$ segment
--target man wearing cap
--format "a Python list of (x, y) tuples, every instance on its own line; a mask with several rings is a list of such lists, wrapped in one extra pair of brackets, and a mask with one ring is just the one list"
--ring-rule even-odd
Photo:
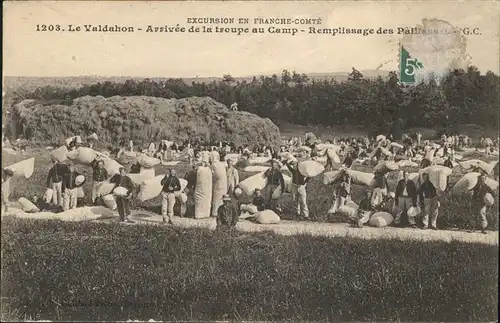
[[(417, 189), (415, 183), (409, 179), (409, 172), (405, 170), (403, 173), (403, 178), (397, 184), (395, 192), (395, 200), (398, 206), (398, 212), (396, 215), (394, 223), (397, 225), (401, 222), (401, 215), (405, 212), (411, 207), (417, 207)], [(415, 225), (416, 223), (414, 217), (408, 215), (408, 220), (410, 225)]]
[(163, 219), (162, 223), (167, 224), (166, 217), (168, 217), (168, 224), (172, 224), (172, 218), (174, 214), (174, 206), (176, 201), (175, 192), (179, 192), (181, 188), (180, 182), (177, 177), (174, 169), (170, 169), (169, 174), (164, 177), (161, 181), (162, 188), (162, 215)]
[(223, 195), (223, 204), (218, 208), (217, 215), (217, 229), (229, 229), (236, 226), (239, 216), (237, 207), (233, 204), (230, 196), (226, 194), (227, 195)]
[[(487, 234), (486, 229), (488, 225), (487, 216), (487, 206), (484, 200), (487, 193), (492, 194), (490, 195), (495, 196), (494, 192), (485, 182), (486, 177), (486, 173), (481, 170), (478, 179), (477, 184), (471, 189), (472, 193), (472, 199), (471, 203), (472, 211), (474, 215), (479, 223), (482, 234)], [(470, 230), (474, 232), (474, 229)]]
[(77, 188), (83, 184), (83, 182), (78, 183), (77, 178), (80, 174), (76, 171), (74, 166), (71, 162), (68, 166), (68, 172), (62, 176), (62, 180), (63, 202), (63, 210), (65, 211), (71, 209), (75, 209), (77, 205), (78, 192)]
[(49, 171), (47, 179), (47, 188), (51, 188), (53, 191), (53, 204), (63, 207), (63, 197), (62, 180), (64, 175), (69, 172), (68, 165), (60, 162), (54, 159), (52, 168)]
[(309, 178), (302, 175), (298, 168), (298, 161), (294, 159), (285, 164), (292, 174), (292, 196), (295, 203), (295, 209), (298, 217), (302, 216), (307, 219), (309, 218), (309, 212), (307, 202), (307, 195), (306, 186), (309, 180)]
[(108, 173), (104, 167), (104, 161), (99, 159), (100, 160), (96, 159), (91, 164), (91, 166), (93, 170), (93, 179), (91, 196), (92, 200), (92, 203), (95, 204), (97, 199), (100, 196), (96, 196), (98, 195), (97, 190), (100, 184), (105, 181), (108, 177)]
[(272, 198), (273, 193), (280, 185), (282, 190), (286, 187), (285, 186), (283, 175), (280, 170), (278, 160), (271, 160), (271, 168), (266, 171), (264, 175), (267, 179), (267, 184), (264, 189), (264, 198), (266, 202), (266, 207), (270, 209), (273, 205)]
[(118, 212), (120, 217), (120, 222), (134, 223), (135, 222), (129, 219), (130, 214), (129, 201), (130, 198), (134, 189), (134, 185), (131, 179), (126, 174), (124, 166), (119, 168), (119, 174), (114, 175), (110, 180), (111, 183), (115, 184), (115, 187), (122, 187), (127, 189), (127, 194), (124, 196), (116, 196), (116, 200)]

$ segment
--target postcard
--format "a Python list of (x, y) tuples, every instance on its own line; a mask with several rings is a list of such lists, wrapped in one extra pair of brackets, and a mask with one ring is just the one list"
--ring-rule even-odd
[(500, 76), (500, 3), (493, 1), (5, 1), (3, 5), (1, 304), (1, 321), (381, 321), (447, 321), (490, 322), (498, 318), (499, 138)]

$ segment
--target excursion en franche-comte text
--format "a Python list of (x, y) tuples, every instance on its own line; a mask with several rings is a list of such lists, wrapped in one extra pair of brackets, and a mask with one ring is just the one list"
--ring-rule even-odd
[(34, 27), (36, 32), (63, 32), (73, 33), (78, 32), (89, 33), (165, 33), (169, 34), (191, 33), (231, 34), (235, 35), (254, 34), (270, 34), (294, 36), (299, 34), (326, 35), (334, 36), (339, 35), (360, 35), (364, 36), (394, 34), (419, 34), (428, 35), (460, 33), (466, 35), (481, 35), (480, 29), (472, 27), (436, 29), (426, 29), (415, 27), (400, 26), (393, 28), (387, 28), (379, 26), (372, 28), (361, 28), (349, 26), (321, 27), (323, 20), (319, 18), (223, 18), (186, 18), (185, 23), (165, 24), (149, 24), (142, 26), (136, 26), (116, 24), (38, 24)]

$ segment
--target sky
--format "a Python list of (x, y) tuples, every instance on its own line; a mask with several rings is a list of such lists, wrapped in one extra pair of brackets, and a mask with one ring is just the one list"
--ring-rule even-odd
[[(400, 35), (328, 35), (308, 34), (309, 27), (324, 28), (384, 28), (413, 27), (422, 23), (422, 19), (441, 19), (456, 27), (478, 28), (481, 34), (466, 36), (466, 50), (473, 64), (483, 72), (490, 71), (499, 72), (500, 10), (499, 2), (479, 1), (443, 2), (439, 1), (405, 2), (396, 1), (382, 2), (343, 1), (337, 2), (229, 2), (33, 2), (4, 2), (3, 37), (3, 64), (5, 76), (90, 76), (179, 77), (208, 77), (225, 75), (245, 76), (277, 73), (284, 69), (293, 70), (303, 73), (349, 72), (353, 66), (360, 70), (376, 69), (397, 70)], [(147, 26), (192, 26), (186, 22), (189, 17), (226, 17), (255, 19), (259, 17), (298, 18), (321, 18), (321, 25), (288, 26), (307, 30), (294, 36), (287, 34), (246, 34), (240, 35), (221, 33), (146, 33)], [(137, 32), (128, 33), (68, 32), (69, 24), (77, 26), (102, 24), (132, 26)], [(60, 25), (64, 32), (36, 31), (36, 25)], [(268, 25), (240, 25), (236, 23), (225, 27), (264, 27), (267, 32)]]

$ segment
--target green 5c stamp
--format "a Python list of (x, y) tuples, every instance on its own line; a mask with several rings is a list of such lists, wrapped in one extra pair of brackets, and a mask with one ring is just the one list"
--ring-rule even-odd
[(408, 51), (407, 51), (403, 45), (401, 45), (399, 54), (400, 58), (399, 67), (399, 73), (400, 77), (399, 80), (401, 84), (411, 85), (415, 84), (415, 75), (418, 69), (422, 69), (423, 65), (417, 57), (412, 57)]
[(447, 21), (436, 19), (422, 19), (422, 24), (409, 28), (402, 28), (403, 31), (398, 50), (399, 58), (399, 80), (401, 84), (410, 85), (415, 85), (423, 82), (426, 83), (432, 80), (439, 84), (450, 72), (457, 69), (461, 69), (465, 70), (470, 64), (470, 57), (467, 53), (467, 41), (460, 28), (453, 26)]

